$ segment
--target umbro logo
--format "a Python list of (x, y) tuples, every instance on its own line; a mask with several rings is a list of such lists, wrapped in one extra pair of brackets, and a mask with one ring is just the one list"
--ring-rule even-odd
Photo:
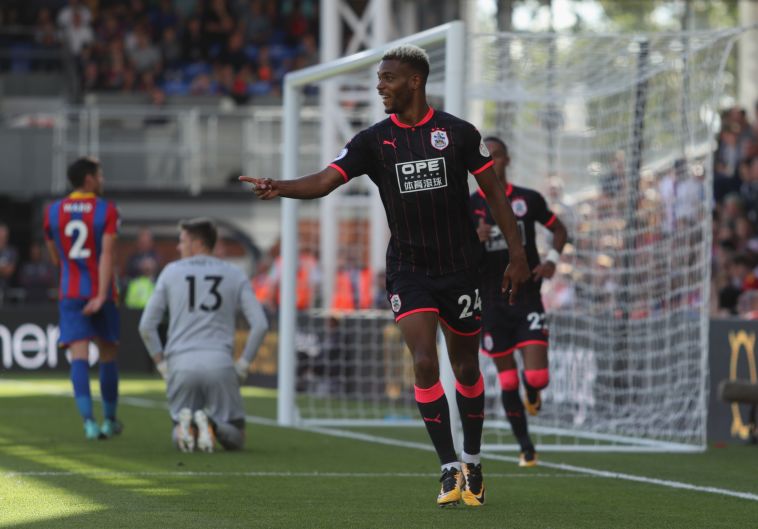
[(473, 414), (471, 413), (469, 414), (467, 414), (467, 418), (474, 419), (479, 419), (484, 420), (484, 413)]
[(397, 149), (397, 144), (396, 146), (397, 138), (393, 138), (392, 140), (383, 140), (383, 145), (390, 145), (395, 149)]

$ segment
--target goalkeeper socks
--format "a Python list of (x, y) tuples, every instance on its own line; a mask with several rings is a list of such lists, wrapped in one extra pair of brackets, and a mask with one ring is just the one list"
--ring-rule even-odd
[(476, 383), (471, 386), (466, 386), (457, 381), (455, 385), (456, 389), (456, 400), (460, 414), (463, 432), (464, 441), (464, 445), (463, 449), (466, 454), (474, 455), (479, 454), (480, 450), (484, 417), (484, 402), (485, 404), (483, 376), (480, 375)]
[(115, 361), (109, 362), (101, 362), (99, 368), (100, 389), (103, 403), (104, 415), (106, 419), (115, 420), (118, 396), (118, 382), (119, 382), (117, 365)]
[(422, 388), (415, 386), (415, 397), (425, 425), (442, 465), (458, 461), (455, 451), (450, 425), (449, 408), (441, 383), (437, 381), (431, 388)]
[(89, 377), (89, 368), (88, 361), (75, 359), (71, 361), (70, 376), (73, 387), (75, 401), (79, 412), (84, 420), (93, 419), (92, 402)]

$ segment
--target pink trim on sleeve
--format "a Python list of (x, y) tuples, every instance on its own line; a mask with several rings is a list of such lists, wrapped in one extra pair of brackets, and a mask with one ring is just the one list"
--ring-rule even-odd
[(473, 175), (477, 175), (493, 165), (494, 163), (495, 162), (491, 160), (486, 163), (480, 168), (472, 172)]
[(337, 170), (342, 176), (345, 182), (346, 183), (347, 183), (349, 179), (347, 173), (340, 167), (334, 163), (332, 163), (328, 166)]

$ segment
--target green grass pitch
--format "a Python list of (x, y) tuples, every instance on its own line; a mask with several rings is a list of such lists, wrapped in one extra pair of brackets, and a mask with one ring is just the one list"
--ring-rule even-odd
[[(544, 466), (520, 470), (513, 456), (483, 457), (488, 504), (478, 509), (463, 507), (441, 510), (434, 505), (438, 486), (438, 464), (422, 429), (365, 429), (338, 432), (282, 428), (274, 425), (275, 393), (245, 387), (246, 410), (250, 417), (246, 450), (237, 453), (181, 454), (172, 447), (162, 380), (148, 377), (122, 379), (120, 415), (126, 426), (122, 436), (108, 441), (85, 442), (66, 376), (24, 376), (6, 373), (0, 374), (0, 528), (184, 528), (477, 528), (739, 528), (758, 527), (758, 446), (733, 446), (692, 454), (543, 453)], [(93, 395), (99, 394), (93, 372)]]

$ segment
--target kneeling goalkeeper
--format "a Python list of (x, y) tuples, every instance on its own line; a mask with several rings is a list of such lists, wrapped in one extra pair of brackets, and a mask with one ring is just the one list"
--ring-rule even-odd
[[(218, 234), (213, 222), (203, 218), (181, 222), (178, 248), (182, 258), (166, 266), (158, 278), (155, 290), (144, 311), (139, 326), (140, 334), (161, 375), (166, 379), (170, 414), (174, 423), (173, 440), (178, 449), (185, 452), (198, 451), (213, 452), (216, 441), (226, 449), (241, 449), (244, 443), (245, 416), (239, 385), (247, 377), (248, 369), (267, 331), (268, 323), (262, 307), (255, 297), (246, 276), (241, 269), (211, 255)], [(251, 328), (245, 347), (236, 363), (233, 357), (236, 313), (242, 311)], [(169, 324), (165, 348), (159, 338), (158, 327), (167, 309), (169, 314)]]

